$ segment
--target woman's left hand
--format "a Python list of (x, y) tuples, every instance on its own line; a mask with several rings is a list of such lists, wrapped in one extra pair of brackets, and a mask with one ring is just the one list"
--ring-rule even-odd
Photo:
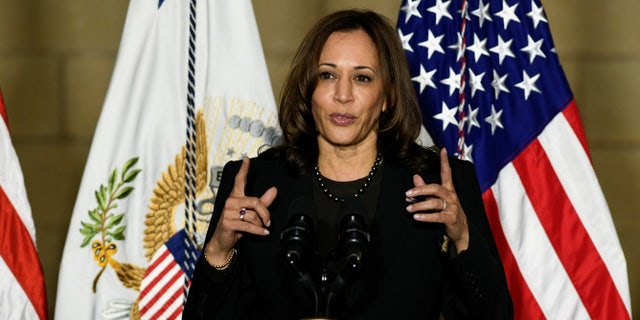
[(447, 235), (454, 243), (458, 253), (468, 248), (469, 242), (469, 229), (466, 216), (460, 203), (452, 181), (451, 170), (448, 160), (447, 151), (443, 148), (440, 153), (441, 168), (440, 172), (442, 184), (426, 184), (422, 178), (417, 174), (413, 176), (414, 187), (406, 192), (406, 196), (410, 201), (419, 197), (424, 200), (419, 202), (413, 203), (407, 206), (407, 211), (414, 214), (414, 219), (423, 222), (441, 223), (445, 225), (445, 230)]

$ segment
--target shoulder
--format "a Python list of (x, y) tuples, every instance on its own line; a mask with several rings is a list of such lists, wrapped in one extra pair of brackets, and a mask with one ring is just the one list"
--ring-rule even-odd
[(451, 168), (452, 177), (454, 180), (457, 178), (467, 179), (471, 177), (476, 180), (476, 174), (475, 165), (471, 162), (467, 160), (463, 160), (450, 156), (448, 158), (450, 168)]
[[(285, 157), (279, 154), (269, 153), (265, 152), (258, 155), (259, 156), (249, 158), (250, 164), (250, 171), (252, 171), (256, 168), (273, 168), (285, 165)], [(228, 168), (233, 171), (238, 171), (243, 159), (229, 160), (225, 165), (225, 169)]]

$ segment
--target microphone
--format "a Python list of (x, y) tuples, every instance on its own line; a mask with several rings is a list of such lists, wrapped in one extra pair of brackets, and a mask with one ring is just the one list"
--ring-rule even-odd
[(370, 242), (370, 234), (368, 233), (367, 210), (363, 201), (358, 198), (351, 198), (343, 200), (340, 207), (339, 242), (339, 250), (344, 262), (342, 273), (347, 280), (356, 274), (362, 268), (362, 259), (368, 249)]
[(300, 280), (306, 282), (310, 280), (309, 274), (304, 265), (304, 261), (309, 257), (309, 253), (313, 247), (317, 216), (317, 212), (312, 197), (304, 196), (294, 199), (290, 205), (288, 216), (288, 223), (287, 227), (281, 234), (281, 241), (283, 245), (283, 254), (286, 262), (293, 270)]

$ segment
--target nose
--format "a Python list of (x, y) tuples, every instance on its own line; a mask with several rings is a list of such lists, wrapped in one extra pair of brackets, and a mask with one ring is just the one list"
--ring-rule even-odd
[(353, 100), (352, 83), (349, 79), (343, 78), (339, 78), (337, 82), (336, 81), (335, 94), (334, 99), (340, 103), (348, 103)]

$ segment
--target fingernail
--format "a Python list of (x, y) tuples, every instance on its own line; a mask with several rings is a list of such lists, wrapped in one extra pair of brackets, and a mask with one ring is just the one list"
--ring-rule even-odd
[(407, 211), (411, 211), (413, 206), (412, 205), (408, 205), (406, 208)]
[(270, 220), (266, 222), (266, 226), (269, 227), (270, 227), (271, 223), (271, 221)]
[(419, 220), (421, 215), (419, 214), (414, 214), (413, 217), (415, 220)]
[(417, 202), (416, 198), (414, 198), (406, 197), (405, 200), (406, 202), (413, 203)]
[(405, 194), (407, 197), (411, 197), (414, 193), (414, 192), (413, 190), (409, 190), (405, 192)]
[(265, 235), (269, 235), (270, 234), (269, 230), (265, 229), (263, 229), (263, 231)]

